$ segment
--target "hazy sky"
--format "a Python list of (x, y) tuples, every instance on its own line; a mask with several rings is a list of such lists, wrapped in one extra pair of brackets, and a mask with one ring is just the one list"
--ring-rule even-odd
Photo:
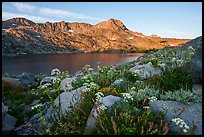
[(2, 2), (2, 20), (4, 20), (15, 17), (24, 17), (31, 20), (35, 22), (41, 22), (43, 23), (47, 21), (53, 22), (57, 21), (76, 22), (82, 22), (89, 23), (94, 25), (102, 21), (108, 20), (110, 18), (121, 20), (127, 28), (133, 31), (141, 32), (145, 35), (157, 34), (162, 37), (185, 38), (194, 38), (202, 35), (202, 2)]

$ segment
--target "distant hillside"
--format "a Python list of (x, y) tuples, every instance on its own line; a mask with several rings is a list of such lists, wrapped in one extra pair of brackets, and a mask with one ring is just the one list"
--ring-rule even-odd
[(33, 54), (38, 54), (61, 53), (66, 53), (89, 52), (105, 52), (105, 51), (122, 53), (120, 52), (138, 52), (142, 50), (160, 49), (169, 46), (176, 46), (181, 45), (191, 40), (189, 39), (162, 38), (156, 35), (146, 36), (139, 32), (135, 32), (128, 29), (120, 20), (112, 19), (107, 20), (94, 25), (86, 23), (79, 23), (75, 22), (71, 23), (62, 21), (63, 22), (57, 22), (35, 23), (31, 21), (24, 18), (14, 18), (2, 22), (2, 51), (3, 55), (10, 55)]

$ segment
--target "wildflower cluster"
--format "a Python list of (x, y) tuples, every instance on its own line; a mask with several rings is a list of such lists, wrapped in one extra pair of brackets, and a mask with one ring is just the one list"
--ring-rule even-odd
[(81, 79), (85, 82), (83, 83), (88, 83), (93, 82), (93, 78), (92, 74), (86, 74), (88, 75), (84, 75)]
[(102, 92), (98, 92), (94, 95), (96, 95), (96, 101), (100, 101), (103, 96), (104, 98), (104, 94)]
[(49, 87), (53, 85), (51, 83), (47, 83), (45, 84), (40, 86), (41, 89), (44, 90), (42, 89), (47, 89)]
[(56, 68), (51, 71), (51, 76), (59, 76), (61, 73), (62, 72), (58, 69)]
[(182, 128), (184, 133), (185, 133), (189, 130), (189, 126), (181, 119), (179, 118), (175, 118), (171, 120), (173, 122), (181, 128)]
[(195, 53), (195, 49), (191, 46), (189, 46), (186, 51), (182, 51), (181, 49), (175, 48), (171, 48), (158, 50), (158, 52), (148, 55), (149, 56), (145, 58), (141, 58), (140, 63), (144, 64), (150, 62), (151, 62), (154, 67), (157, 67), (163, 70), (165, 70), (171, 68), (180, 67), (185, 63), (189, 62), (191, 59), (191, 55), (194, 55)]
[(96, 83), (92, 82), (90, 83), (82, 83), (84, 84), (82, 85), (86, 87), (86, 90), (87, 92), (95, 90), (93, 91), (95, 91), (99, 89), (101, 87)]
[(54, 88), (58, 88), (60, 84), (61, 80), (60, 78), (56, 77), (55, 77), (52, 82), (52, 83), (54, 87)]
[(39, 109), (43, 106), (40, 102), (39, 104), (37, 104), (31, 107), (32, 111), (34, 109)]
[(99, 110), (103, 111), (107, 109), (108, 108), (104, 105), (102, 103), (99, 107)]
[(107, 67), (99, 66), (97, 68), (99, 73), (105, 73), (109, 70), (108, 69)]
[(133, 101), (133, 98), (131, 94), (129, 93), (119, 93), (123, 95), (122, 96), (125, 100), (127, 103), (129, 100)]
[(89, 65), (87, 64), (81, 69), (83, 70), (85, 74), (89, 74), (89, 73), (93, 72), (94, 69)]

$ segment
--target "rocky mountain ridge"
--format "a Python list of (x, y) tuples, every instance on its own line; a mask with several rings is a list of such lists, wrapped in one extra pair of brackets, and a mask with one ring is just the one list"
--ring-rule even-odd
[(162, 38), (154, 35), (150, 36), (146, 36), (141, 33), (132, 31), (127, 28), (120, 20), (114, 19), (110, 19), (99, 23), (95, 25), (87, 24), (89, 23), (67, 22), (64, 21), (51, 23), (52, 22), (40, 23), (35, 23), (31, 21), (24, 18), (14, 18), (2, 22), (2, 51), (3, 55), (11, 55), (34, 54), (64, 53), (93, 52), (103, 52), (107, 51), (112, 52), (138, 52), (141, 50), (145, 50), (158, 49), (163, 48), (167, 46), (176, 46), (181, 45), (189, 41), (190, 39)]

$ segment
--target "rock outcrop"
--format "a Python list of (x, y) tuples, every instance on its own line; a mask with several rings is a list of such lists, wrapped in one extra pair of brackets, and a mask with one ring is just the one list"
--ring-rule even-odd
[(6, 106), (2, 103), (2, 135), (6, 135), (10, 134), (12, 130), (14, 130), (17, 119), (6, 112), (8, 112), (8, 107)]
[(190, 127), (188, 128), (193, 128), (193, 121), (196, 127), (194, 134), (195, 135), (202, 135), (202, 103), (196, 103), (184, 104), (180, 102), (174, 101), (170, 101), (156, 100), (158, 101), (150, 102), (149, 104), (152, 110), (155, 111), (159, 111), (164, 113), (165, 114), (165, 120), (169, 123), (170, 123), (169, 127), (171, 132), (179, 132), (180, 128), (180, 127), (173, 122), (170, 121), (174, 118), (180, 118)]
[[(60, 110), (60, 114), (66, 115), (65, 114), (70, 111), (71, 111), (74, 106), (75, 108), (75, 106), (77, 103), (81, 98), (81, 93), (85, 91), (86, 87), (81, 87), (79, 88), (74, 90), (70, 92), (68, 92), (66, 91), (61, 93), (60, 96), (57, 97), (54, 101), (54, 106), (57, 108), (53, 108), (52, 105), (47, 111), (47, 112), (44, 117), (47, 119), (54, 115), (58, 110), (58, 109)], [(55, 113), (53, 110), (53, 109), (56, 111)]]
[(154, 76), (155, 75), (160, 75), (161, 72), (162, 71), (154, 67), (151, 63), (152, 62), (145, 64), (141, 65), (137, 65), (134, 67), (130, 69), (130, 71), (138, 75), (139, 77), (144, 78), (146, 79)]
[(6, 78), (8, 77), (2, 78), (2, 85), (3, 89), (6, 88), (8, 88), (12, 90), (19, 91), (26, 89), (30, 87), (37, 86), (37, 82), (35, 80), (34, 75), (30, 73), (25, 72), (19, 75), (14, 78)]

